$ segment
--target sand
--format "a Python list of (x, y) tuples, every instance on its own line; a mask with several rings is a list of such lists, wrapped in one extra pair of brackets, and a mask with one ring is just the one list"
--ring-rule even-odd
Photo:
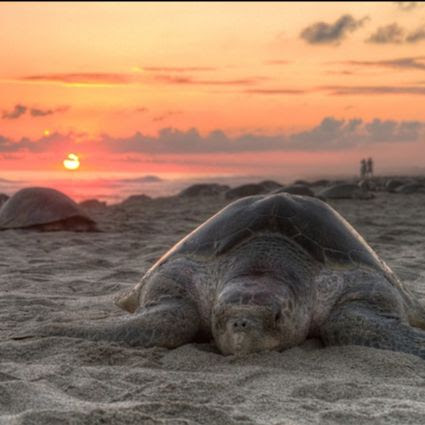
[[(255, 354), (240, 358), (220, 355), (212, 344), (189, 344), (173, 350), (131, 348), (113, 343), (54, 337), (14, 341), (10, 338), (18, 331), (30, 332), (42, 324), (56, 322), (91, 321), (123, 314), (112, 302), (114, 295), (133, 286), (156, 259), (183, 236), (226, 203), (218, 198), (190, 199), (167, 198), (150, 200), (90, 210), (91, 215), (98, 220), (103, 232), (89, 234), (65, 232), (45, 233), (18, 231), (0, 231), (0, 425), (47, 424), (247, 424), (425, 424), (425, 361), (412, 355), (356, 346), (323, 348), (318, 340), (310, 340), (300, 346), (281, 353), (274, 352)], [(400, 195), (379, 193), (376, 199), (368, 201), (335, 201), (331, 204), (349, 220), (408, 286), (425, 302), (425, 195)]]

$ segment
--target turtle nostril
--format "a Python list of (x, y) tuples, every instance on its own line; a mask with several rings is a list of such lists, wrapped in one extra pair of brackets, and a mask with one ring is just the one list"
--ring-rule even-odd
[(233, 321), (232, 322), (232, 328), (236, 330), (239, 329), (247, 328), (248, 324), (248, 321), (245, 319), (238, 319)]

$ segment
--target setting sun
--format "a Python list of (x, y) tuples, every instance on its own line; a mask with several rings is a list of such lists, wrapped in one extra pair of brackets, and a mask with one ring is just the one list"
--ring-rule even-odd
[(80, 164), (79, 157), (76, 155), (72, 153), (70, 153), (66, 159), (63, 162), (64, 167), (68, 170), (76, 170), (79, 168)]

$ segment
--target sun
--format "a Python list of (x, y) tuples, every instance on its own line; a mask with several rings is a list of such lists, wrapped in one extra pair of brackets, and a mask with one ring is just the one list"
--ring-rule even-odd
[(63, 162), (64, 167), (68, 170), (76, 170), (79, 168), (80, 164), (79, 158), (76, 154), (70, 153), (67, 157)]

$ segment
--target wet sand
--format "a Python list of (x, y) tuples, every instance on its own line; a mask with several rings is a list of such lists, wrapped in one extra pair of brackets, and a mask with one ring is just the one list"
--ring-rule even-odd
[[(218, 196), (192, 199), (164, 198), (91, 209), (90, 214), (97, 220), (103, 232), (90, 234), (65, 232), (45, 233), (18, 231), (0, 231), (0, 424), (14, 425), (41, 424), (281, 424), (425, 424), (425, 361), (412, 355), (355, 346), (323, 348), (316, 339), (281, 353), (274, 352), (254, 354), (241, 358), (220, 355), (212, 344), (189, 344), (173, 350), (131, 348), (114, 343), (55, 337), (15, 341), (10, 339), (17, 332), (30, 332), (41, 324), (87, 320), (92, 321), (126, 314), (112, 303), (112, 297), (134, 285), (153, 262), (183, 236), (227, 203)], [(415, 294), (425, 303), (425, 194), (407, 195), (378, 193), (376, 199), (366, 201), (344, 200), (329, 202), (347, 218)]]

